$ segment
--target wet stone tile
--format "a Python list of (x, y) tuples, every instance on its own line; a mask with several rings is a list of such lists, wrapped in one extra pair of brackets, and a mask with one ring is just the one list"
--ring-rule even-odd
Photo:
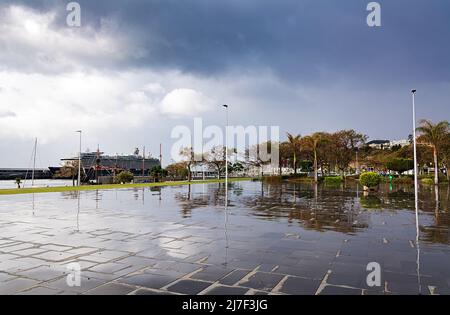
[(56, 295), (63, 291), (57, 289), (53, 289), (41, 286), (39, 286), (31, 289), (27, 290), (17, 293), (19, 295)]
[(251, 293), (251, 295), (262, 296), (271, 294), (269, 292), (265, 291), (253, 290)]
[(77, 248), (73, 248), (65, 252), (77, 255), (85, 255), (91, 253), (95, 253), (93, 252), (99, 251), (99, 250), (95, 248), (85, 247), (81, 247)]
[(285, 277), (283, 275), (273, 274), (269, 273), (257, 272), (256, 273), (249, 277), (248, 280), (241, 280), (238, 285), (242, 286), (249, 287), (254, 289), (270, 291)]
[(134, 291), (134, 295), (176, 295), (175, 293), (171, 292), (164, 291), (160, 291), (145, 289), (138, 289), (135, 293)]
[(119, 279), (118, 282), (132, 285), (142, 287), (157, 289), (159, 289), (173, 282), (179, 278), (166, 275), (151, 274), (147, 273), (142, 273), (144, 274), (139, 274)]
[(9, 274), (1, 272), (0, 273), (0, 286), (2, 282), (10, 280), (15, 278), (18, 277), (10, 274)]
[(248, 288), (239, 287), (221, 286), (216, 286), (206, 292), (205, 291), (205, 295), (242, 295), (246, 294), (249, 290)]
[(105, 263), (96, 265), (93, 267), (89, 268), (89, 271), (104, 273), (115, 273), (119, 271), (127, 268), (131, 266), (129, 265), (118, 263), (111, 262), (109, 263)]
[(206, 267), (205, 267), (200, 271), (191, 276), (191, 278), (200, 280), (211, 281), (213, 282), (218, 280), (222, 278), (231, 272), (232, 270), (226, 268), (222, 268), (214, 266), (208, 266)]
[(32, 280), (23, 278), (16, 278), (11, 280), (3, 282), (0, 285), (0, 295), (8, 295), (13, 294), (39, 284), (39, 281)]
[(49, 266), (39, 266), (39, 267), (27, 270), (19, 273), (20, 276), (25, 276), (25, 277), (37, 280), (44, 281), (49, 281), (65, 275), (65, 271), (59, 270), (56, 269)]
[(362, 290), (361, 289), (357, 289), (342, 287), (328, 285), (318, 294), (321, 295), (360, 295), (362, 294)]
[(167, 288), (168, 291), (173, 292), (190, 295), (194, 295), (199, 293), (211, 285), (212, 284), (208, 282), (189, 280), (181, 280)]
[(95, 279), (106, 281), (110, 281), (115, 280), (121, 277), (120, 275), (115, 274), (103, 273), (88, 271), (82, 271), (82, 275), (88, 279), (92, 278)]
[(43, 249), (51, 251), (65, 251), (73, 249), (71, 248), (73, 247), (63, 245), (51, 244), (46, 244), (48, 245), (43, 245), (39, 247), (42, 249)]
[(28, 248), (30, 249), (25, 249), (12, 252), (20, 256), (28, 256), (40, 254), (45, 252), (49, 250), (38, 248)]
[(288, 277), (279, 290), (280, 292), (288, 294), (299, 295), (314, 295), (316, 292), (321, 282), (317, 280), (294, 277)]
[(58, 262), (71, 259), (72, 258), (76, 256), (76, 255), (69, 253), (54, 251), (49, 251), (41, 254), (34, 255), (33, 257), (53, 262)]
[(243, 278), (251, 271), (248, 270), (235, 270), (233, 271), (221, 279), (220, 278), (219, 283), (226, 285), (233, 285), (240, 281)]
[[(331, 268), (331, 273), (326, 283), (338, 285), (343, 285), (360, 288), (366, 288), (367, 286), (366, 280), (369, 272), (366, 269), (367, 265), (352, 264), (352, 263), (343, 264), (339, 263), (340, 264), (334, 264)], [(383, 283), (383, 277), (380, 282)]]
[(68, 291), (72, 292), (81, 293), (85, 292), (101, 285), (105, 283), (107, 281), (98, 279), (83, 277), (85, 276), (81, 276), (81, 281), (80, 286), (69, 286), (67, 282), (67, 278), (65, 277), (50, 282), (46, 282), (45, 286), (51, 288), (56, 289), (60, 289), (64, 291)]
[(83, 294), (90, 295), (125, 295), (135, 290), (135, 288), (125, 285), (118, 283), (110, 283), (103, 285), (96, 288), (92, 290), (86, 292)]

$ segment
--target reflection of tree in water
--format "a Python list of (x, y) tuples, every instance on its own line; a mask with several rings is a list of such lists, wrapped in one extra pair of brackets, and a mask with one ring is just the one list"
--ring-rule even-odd
[(176, 201), (177, 201), (181, 208), (182, 218), (190, 218), (193, 210), (197, 208), (203, 207), (212, 206), (224, 205), (225, 200), (224, 196), (225, 190), (225, 186), (221, 182), (216, 185), (210, 184), (206, 186), (208, 188), (207, 192), (203, 193), (197, 193), (193, 194), (191, 185), (187, 185), (187, 192), (179, 192), (174, 195)]
[(450, 214), (448, 210), (450, 190), (449, 186), (445, 187), (443, 186), (439, 187), (434, 185), (430, 187), (423, 187), (422, 194), (426, 196), (421, 206), (421, 210), (434, 216), (433, 225), (421, 226), (421, 238), (425, 241), (433, 243), (439, 243), (450, 244)]
[(134, 200), (136, 201), (139, 200), (139, 192), (142, 190), (139, 188), (136, 187), (132, 188)]
[(362, 196), (360, 197), (360, 201), (361, 207), (365, 208), (366, 209), (381, 209), (382, 207), (382, 200), (376, 196), (368, 194), (370, 195), (366, 196)]
[[(241, 183), (230, 183), (230, 194), (236, 196), (229, 204), (239, 210), (242, 203), (245, 212), (261, 219), (274, 221), (284, 219), (291, 223), (299, 223), (303, 228), (321, 231), (332, 230), (347, 233), (355, 233), (360, 229), (368, 228), (368, 218), (373, 211), (414, 211), (414, 197), (413, 188), (407, 186), (403, 187), (395, 185), (391, 191), (388, 185), (380, 187), (380, 191), (366, 197), (357, 193), (357, 186), (326, 187), (320, 184), (316, 190), (314, 185), (302, 184), (276, 184), (262, 183), (256, 191), (244, 193)], [(433, 186), (428, 188), (420, 187), (420, 211), (432, 216), (433, 223), (426, 222), (422, 216), (421, 225), (421, 238), (427, 241), (442, 243), (450, 243), (449, 229), (450, 225), (450, 218), (448, 208), (450, 191), (448, 186), (442, 186), (438, 193), (438, 203), (436, 203), (436, 194)], [(180, 205), (183, 218), (190, 218), (193, 209), (210, 206), (224, 206), (225, 184), (208, 184), (205, 193), (193, 193), (190, 186), (184, 192), (176, 193), (175, 198)], [(234, 193), (236, 189), (238, 193)]]
[(297, 222), (305, 228), (312, 229), (320, 231), (331, 230), (347, 233), (354, 233), (360, 228), (365, 228), (369, 225), (365, 222), (367, 218), (365, 214), (360, 214), (353, 195), (347, 191), (340, 189), (324, 189), (323, 187), (317, 188), (313, 185), (287, 184), (288, 185), (270, 184), (265, 183), (263, 186), (264, 194), (244, 198), (240, 201), (251, 209), (252, 214), (266, 220), (278, 220), (285, 217), (289, 223)]
[[(425, 241), (436, 243), (441, 243), (450, 244), (450, 215), (448, 209), (450, 190), (450, 186), (442, 186), (438, 187), (433, 185), (429, 186), (421, 185), (419, 191), (419, 211), (427, 215), (419, 217), (420, 224), (421, 238)], [(395, 186), (393, 191), (388, 190), (385, 186), (382, 186), (379, 192), (375, 195), (369, 195), (369, 197), (360, 197), (361, 206), (370, 210), (377, 209), (381, 209), (384, 211), (395, 211), (399, 210), (414, 211), (414, 187), (410, 185), (408, 186)], [(378, 204), (375, 198), (379, 199), (380, 204)], [(364, 199), (371, 198), (371, 200)]]
[(65, 192), (61, 192), (61, 197), (64, 199), (77, 199), (78, 197), (78, 193), (80, 192), (76, 191), (63, 191)]

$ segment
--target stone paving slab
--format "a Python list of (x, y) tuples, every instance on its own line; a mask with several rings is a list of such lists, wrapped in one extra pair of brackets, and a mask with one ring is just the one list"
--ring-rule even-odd
[(255, 289), (262, 290), (271, 291), (285, 276), (276, 274), (271, 273), (257, 272), (245, 278), (238, 283), (238, 285)]
[(167, 287), (167, 290), (173, 292), (190, 295), (194, 295), (198, 294), (213, 284), (210, 282), (199, 281), (191, 280), (180, 280), (175, 283)]
[[(163, 190), (165, 201), (161, 203), (151, 194), (145, 196), (145, 204), (128, 197), (136, 193), (128, 190), (102, 192), (104, 199), (93, 201), (94, 194), (83, 194), (81, 216), (77, 217), (76, 199), (58, 194), (39, 195), (36, 209), (38, 216), (29, 217), (27, 195), (0, 200), (0, 294), (250, 294), (418, 294), (414, 215), (410, 210), (401, 208), (389, 213), (366, 210), (360, 207), (352, 192), (340, 191), (339, 198), (326, 191), (318, 195), (320, 208), (314, 209), (313, 193), (306, 189), (296, 203), (291, 199), (292, 189), (285, 189), (282, 196), (271, 197), (275, 190), (261, 197), (261, 186), (250, 183), (243, 195), (230, 194), (233, 209), (227, 227), (223, 226), (223, 207), (211, 196), (222, 196), (210, 186), (204, 186), (205, 192), (193, 190), (192, 200), (178, 199), (188, 193), (180, 187)], [(421, 242), (421, 272), (422, 294), (450, 294), (450, 240), (443, 239), (438, 242)], [(382, 286), (378, 288), (367, 288), (367, 262), (377, 261), (382, 269)], [(76, 262), (81, 266), (82, 287), (68, 287), (66, 277), (70, 271), (66, 266)], [(422, 222), (433, 222), (433, 210), (429, 213), (421, 212)], [(422, 236), (433, 232), (434, 227), (424, 226)], [(115, 193), (126, 199), (127, 203), (117, 203)], [(182, 207), (190, 204), (189, 216)], [(266, 220), (268, 213), (273, 220)]]
[(250, 290), (247, 288), (242, 287), (224, 286), (220, 285), (212, 288), (212, 289), (208, 290), (203, 294), (207, 295), (244, 295)]
[(0, 286), (0, 295), (10, 295), (18, 292), (32, 287), (40, 283), (40, 281), (31, 280), (31, 279), (20, 278), (16, 278), (11, 280), (2, 282)]
[(156, 289), (160, 289), (173, 282), (177, 280), (179, 276), (161, 275), (157, 274), (143, 273), (144, 274), (131, 275), (131, 276), (119, 279), (118, 282), (131, 285), (147, 288)]
[(117, 283), (110, 283), (103, 285), (96, 288), (88, 291), (83, 294), (90, 295), (125, 295), (130, 293), (135, 290), (135, 288), (125, 285)]

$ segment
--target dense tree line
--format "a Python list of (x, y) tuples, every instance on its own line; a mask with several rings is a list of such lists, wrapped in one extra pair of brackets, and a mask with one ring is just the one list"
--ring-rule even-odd
[[(290, 168), (294, 176), (299, 172), (313, 172), (315, 182), (321, 174), (339, 174), (343, 176), (370, 168), (376, 171), (384, 171), (391, 170), (401, 174), (413, 168), (413, 150), (412, 139), (410, 135), (410, 144), (402, 147), (398, 145), (385, 149), (374, 148), (367, 145), (368, 136), (351, 129), (334, 132), (318, 132), (308, 135), (302, 136), (298, 134), (287, 133), (287, 140), (280, 143), (263, 143), (270, 155), (275, 145), (279, 151), (279, 173), (282, 174), (282, 169)], [(440, 173), (444, 171), (448, 180), (449, 157), (450, 147), (449, 122), (445, 121), (434, 124), (428, 120), (422, 120), (418, 128), (417, 147), (419, 170), (422, 171), (424, 167), (433, 166), (435, 177), (435, 183), (438, 183)], [(226, 150), (224, 146), (217, 146), (202, 155), (194, 152), (189, 148), (182, 149), (180, 153), (184, 160), (168, 167), (169, 175), (179, 175), (184, 172), (190, 181), (192, 169), (196, 164), (204, 163), (217, 172), (219, 177), (223, 174), (225, 166), (225, 155)], [(260, 167), (268, 163), (260, 157), (261, 144), (247, 149), (238, 163), (228, 163), (230, 173), (241, 171), (247, 167)], [(238, 155), (235, 149), (228, 148), (228, 155)]]

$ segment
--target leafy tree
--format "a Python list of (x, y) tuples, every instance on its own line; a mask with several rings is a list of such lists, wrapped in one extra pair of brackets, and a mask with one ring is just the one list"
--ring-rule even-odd
[(180, 155), (183, 157), (184, 161), (183, 161), (186, 168), (188, 172), (188, 181), (192, 181), (192, 167), (193, 167), (198, 163), (202, 161), (203, 161), (203, 156), (202, 158), (201, 154), (197, 154), (194, 152), (192, 147), (185, 147), (180, 150)]
[(366, 172), (362, 174), (361, 173), (359, 180), (362, 185), (370, 188), (378, 186), (381, 180), (380, 176), (378, 173), (374, 172)]
[(116, 183), (129, 183), (133, 181), (134, 177), (134, 176), (131, 172), (127, 171), (123, 171), (121, 172), (115, 176), (114, 181)]
[(205, 154), (204, 155), (204, 159), (207, 164), (217, 171), (218, 177), (220, 180), (221, 176), (221, 175), (225, 168), (225, 163), (226, 159), (225, 154), (225, 146), (219, 146), (214, 146), (210, 151)]
[(150, 176), (152, 176), (155, 180), (159, 181), (162, 178), (167, 175), (167, 171), (165, 169), (161, 168), (162, 167), (158, 165), (153, 167), (152, 167), (149, 172)]
[(435, 181), (435, 185), (439, 184), (439, 179), (438, 152), (441, 147), (448, 139), (450, 125), (448, 121), (442, 121), (436, 124), (434, 124), (429, 120), (424, 119), (420, 121), (420, 125), (417, 129), (421, 134), (417, 141), (425, 144), (429, 146), (433, 149), (434, 171)]
[(79, 165), (78, 160), (73, 160), (71, 161), (66, 161), (64, 165), (56, 172), (55, 177), (58, 178), (71, 178), (73, 186), (75, 186), (75, 180), (78, 176)]
[(331, 150), (330, 154), (335, 160), (335, 165), (342, 174), (346, 169), (347, 170), (350, 163), (353, 159), (356, 154), (356, 151), (367, 141), (367, 136), (356, 132), (355, 130), (342, 130), (330, 135), (330, 141), (327, 143), (331, 144)]
[(313, 134), (303, 138), (303, 143), (312, 150), (313, 156), (314, 179), (315, 182), (318, 182), (318, 155), (317, 153), (320, 145), (322, 145), (327, 142), (328, 134), (324, 132), (317, 132)]
[(290, 149), (292, 153), (293, 158), (293, 162), (292, 166), (294, 170), (294, 174), (297, 174), (297, 157), (300, 150), (300, 145), (301, 135), (293, 135), (289, 133), (287, 133), (288, 142)]
[(404, 172), (409, 170), (414, 169), (414, 162), (412, 159), (398, 158), (391, 159), (393, 160), (388, 161), (386, 165), (387, 169), (398, 172), (400, 175)]
[(285, 142), (283, 142), (279, 144), (279, 174), (281, 177), (282, 173), (282, 168), (283, 166), (287, 166), (291, 155), (290, 154), (290, 147), (289, 143)]
[(229, 162), (228, 167), (229, 172), (232, 173), (238, 173), (243, 171), (244, 169), (244, 167), (242, 163), (241, 162), (237, 162), (233, 163)]
[(304, 171), (308, 172), (313, 170), (313, 162), (312, 162), (308, 160), (302, 160), (299, 162), (299, 166), (302, 171)]
[(259, 144), (252, 145), (250, 148), (246, 149), (245, 156), (245, 163), (248, 165), (261, 168), (265, 165), (272, 163), (265, 154), (272, 155), (272, 150), (276, 147), (280, 147), (280, 143), (272, 143), (271, 141), (267, 141)]
[(395, 145), (394, 145), (391, 147), (391, 151), (395, 152), (401, 149), (402, 146), (399, 144)]
[(450, 134), (449, 134), (440, 146), (441, 147), (440, 154), (442, 163), (444, 166), (446, 170), (446, 175), (448, 183), (450, 180), (449, 167), (450, 169)]
[(166, 169), (167, 175), (171, 177), (172, 178), (187, 178), (188, 176), (188, 172), (187, 167), (185, 162), (178, 162), (180, 163), (175, 163), (167, 166)]

